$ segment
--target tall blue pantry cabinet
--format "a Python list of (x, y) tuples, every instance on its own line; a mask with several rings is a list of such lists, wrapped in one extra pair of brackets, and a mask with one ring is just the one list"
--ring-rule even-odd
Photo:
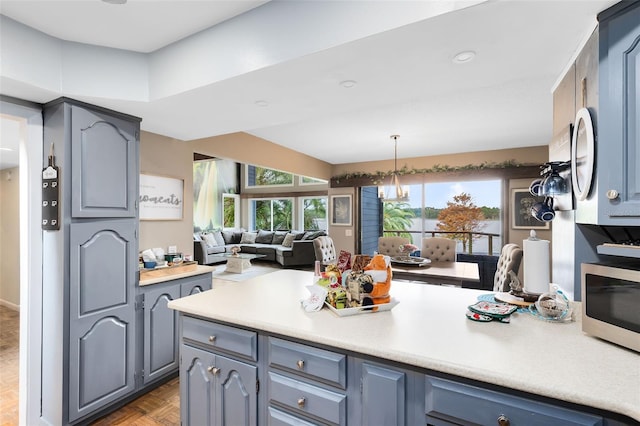
[(63, 397), (62, 419), (64, 423), (77, 423), (136, 390), (136, 313), (135, 298), (138, 263), (138, 218), (139, 140), (140, 119), (65, 98), (44, 104), (44, 163), (48, 163), (50, 145), (54, 144), (55, 165), (59, 168), (59, 213), (60, 229), (46, 232), (55, 234), (62, 252), (56, 255), (58, 267), (62, 269), (63, 339), (62, 349), (63, 367), (62, 375)]

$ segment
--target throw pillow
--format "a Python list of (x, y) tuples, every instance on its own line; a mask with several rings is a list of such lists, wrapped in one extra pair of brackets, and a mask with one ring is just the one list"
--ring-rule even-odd
[(233, 233), (232, 244), (238, 244), (241, 242), (242, 236), (244, 231), (234, 231)]
[(243, 232), (241, 237), (240, 244), (253, 244), (256, 242), (256, 238), (258, 234), (259, 233), (249, 232)]
[(208, 249), (209, 248), (210, 248), (218, 246), (218, 245), (213, 235), (209, 233), (207, 233), (202, 236)]
[(225, 245), (229, 244), (233, 244), (234, 232), (230, 231), (222, 231), (222, 235)]
[(305, 234), (304, 232), (299, 232), (295, 231), (293, 232), (295, 235), (295, 240), (302, 240)]
[(292, 247), (293, 243), (294, 239), (295, 241), (296, 234), (292, 233), (287, 233), (284, 238), (282, 244), (283, 247)]
[(273, 234), (272, 244), (278, 245), (282, 245), (285, 238), (288, 232), (286, 231), (275, 231), (274, 236)]
[(225, 242), (221, 231), (214, 231), (212, 234), (217, 244), (217, 246), (224, 246), (225, 244)]
[(259, 230), (255, 240), (256, 243), (267, 244), (272, 244), (273, 236), (273, 232), (264, 230)]

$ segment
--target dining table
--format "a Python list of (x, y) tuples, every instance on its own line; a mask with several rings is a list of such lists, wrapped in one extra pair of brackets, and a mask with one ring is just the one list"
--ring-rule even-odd
[(396, 262), (392, 259), (391, 263), (392, 269), (393, 279), (415, 281), (439, 285), (452, 285), (462, 287), (464, 282), (479, 282), (480, 280), (478, 264), (467, 262), (433, 262), (429, 261), (420, 263), (409, 263)]

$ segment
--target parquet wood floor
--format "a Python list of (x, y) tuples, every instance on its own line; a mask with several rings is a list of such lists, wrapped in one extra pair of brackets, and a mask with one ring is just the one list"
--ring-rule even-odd
[(5, 426), (18, 425), (18, 395), (19, 371), (18, 367), (19, 363), (19, 312), (8, 308), (4, 306), (0, 306), (0, 425)]

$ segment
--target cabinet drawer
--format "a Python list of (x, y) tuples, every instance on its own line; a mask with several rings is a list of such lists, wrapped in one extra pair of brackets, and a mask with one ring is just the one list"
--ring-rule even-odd
[(203, 344), (211, 348), (243, 356), (254, 361), (257, 361), (257, 333), (245, 330), (235, 328), (198, 319), (185, 316), (183, 318), (183, 339), (192, 341)]
[(268, 394), (270, 397), (270, 404), (276, 404), (285, 407), (295, 413), (303, 413), (338, 425), (342, 425), (346, 424), (346, 395), (338, 393), (305, 383), (274, 373), (270, 372), (268, 379)]
[(273, 407), (268, 407), (268, 426), (316, 426), (316, 424), (302, 419), (293, 415), (284, 412)]
[(564, 425), (602, 425), (602, 418), (600, 417), (552, 405), (502, 393), (438, 378), (427, 376), (425, 385), (426, 395), (426, 413), (428, 421), (433, 420), (437, 425), (439, 420), (447, 420), (451, 422), (465, 424), (498, 424), (498, 418), (504, 416), (511, 425), (551, 425), (557, 426)]
[(346, 355), (340, 354), (295, 343), (275, 338), (269, 338), (269, 365), (272, 367), (279, 367), (313, 379), (325, 382), (344, 389), (346, 388)]

